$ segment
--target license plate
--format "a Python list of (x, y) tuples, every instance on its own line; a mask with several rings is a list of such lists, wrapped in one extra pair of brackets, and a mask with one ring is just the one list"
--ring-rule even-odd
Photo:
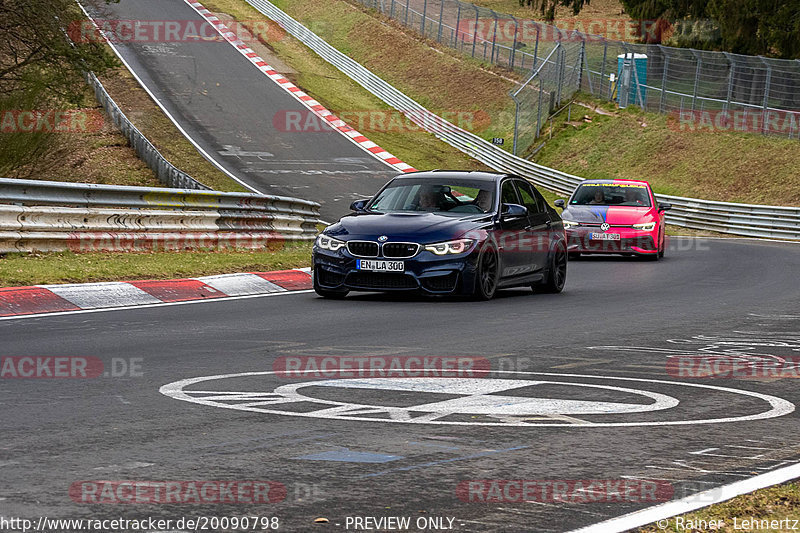
[(602, 233), (590, 233), (590, 239), (595, 240), (611, 240), (616, 241), (620, 240), (620, 234)]
[(362, 270), (378, 272), (404, 272), (404, 262), (402, 261), (365, 260), (359, 259), (356, 263), (356, 270)]

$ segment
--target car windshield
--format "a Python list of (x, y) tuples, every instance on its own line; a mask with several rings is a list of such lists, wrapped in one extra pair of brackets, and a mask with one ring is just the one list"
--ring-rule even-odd
[(602, 205), (648, 207), (651, 205), (647, 187), (642, 184), (616, 183), (594, 183), (579, 186), (570, 199), (570, 205)]
[(494, 208), (495, 184), (491, 181), (456, 179), (441, 180), (403, 178), (394, 180), (367, 205), (367, 210), (380, 213), (401, 212), (431, 212), (445, 214), (480, 214), (492, 212)]

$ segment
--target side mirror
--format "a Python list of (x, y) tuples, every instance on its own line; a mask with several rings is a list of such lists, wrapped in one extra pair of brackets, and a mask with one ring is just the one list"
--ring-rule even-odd
[(509, 203), (507, 204), (503, 203), (501, 209), (501, 217), (503, 220), (517, 218), (521, 217), (526, 216), (528, 212), (527, 208), (521, 205)]
[(369, 201), (370, 200), (360, 200), (353, 202), (350, 206), (350, 210), (359, 212), (364, 210), (364, 208)]
[(566, 205), (564, 199), (558, 199), (554, 201), (554, 206), (557, 207), (564, 209)]
[(660, 203), (659, 206), (659, 211), (665, 211), (669, 210), (673, 207), (672, 204), (668, 203)]

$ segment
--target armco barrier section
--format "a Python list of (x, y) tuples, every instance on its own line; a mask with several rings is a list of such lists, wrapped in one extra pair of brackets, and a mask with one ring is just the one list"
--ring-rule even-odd
[(210, 190), (210, 188), (196, 180), (185, 172), (177, 168), (164, 158), (154, 145), (135, 127), (107, 92), (97, 77), (92, 73), (87, 73), (86, 77), (88, 82), (94, 90), (96, 98), (111, 118), (113, 122), (126, 138), (139, 157), (156, 175), (161, 182), (170, 187), (189, 189)]
[(309, 241), (315, 238), (319, 216), (319, 204), (301, 199), (257, 194), (140, 187), (118, 187), (105, 185), (65, 183), (32, 180), (0, 179), (0, 253), (67, 250), (80, 251), (104, 251), (219, 249), (273, 249), (283, 241)]
[[(442, 118), (435, 121), (429, 120), (435, 115), (364, 67), (336, 49), (297, 21), (266, 0), (246, 0), (249, 4), (274, 21), (320, 56), (386, 103), (406, 115), (419, 126), (454, 147), (496, 170), (520, 175), (543, 187), (565, 195), (569, 195), (584, 178), (555, 170), (518, 157), (469, 132), (461, 129)], [(757, 237), (800, 240), (800, 207), (786, 207), (720, 202), (657, 194), (659, 201), (672, 203), (674, 207), (668, 214), (668, 223), (690, 228)], [(431, 123), (437, 124), (434, 132), (429, 129)]]

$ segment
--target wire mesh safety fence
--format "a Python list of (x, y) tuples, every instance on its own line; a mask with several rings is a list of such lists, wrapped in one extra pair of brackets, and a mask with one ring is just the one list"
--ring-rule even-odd
[(601, 98), (618, 102), (621, 107), (636, 105), (646, 110), (674, 115), (677, 128), (689, 130), (724, 130), (777, 135), (800, 140), (800, 60), (785, 60), (648, 44), (638, 44), (608, 37), (612, 35), (633, 37), (650, 27), (646, 22), (609, 19), (586, 27), (603, 29), (604, 36), (515, 17), (458, 0), (359, 0), (363, 5), (375, 9), (426, 37), (476, 59), (519, 71), (526, 77), (512, 93), (517, 109), (515, 143), (517, 150), (524, 150), (541, 130), (544, 118), (579, 89)]

